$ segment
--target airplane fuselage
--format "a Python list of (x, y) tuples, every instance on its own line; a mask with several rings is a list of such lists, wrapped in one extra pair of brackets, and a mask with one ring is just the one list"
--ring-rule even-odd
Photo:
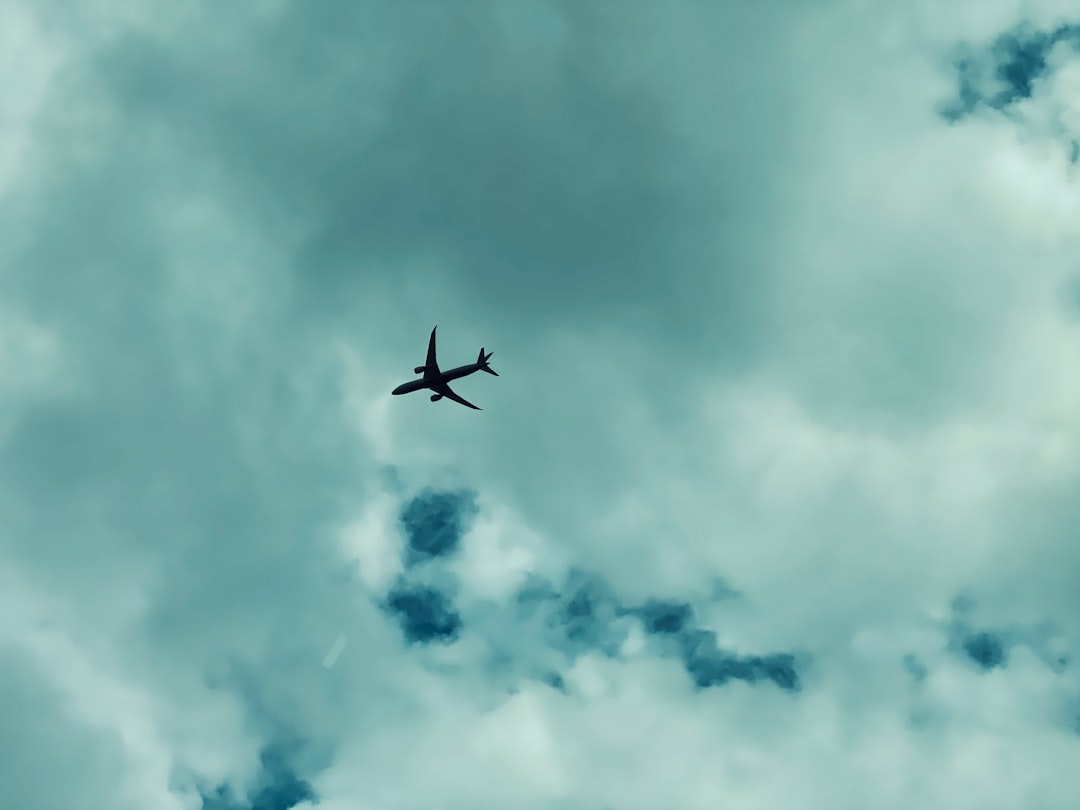
[(404, 383), (395, 388), (391, 393), (395, 395), (401, 395), (429, 388), (440, 383), (446, 383), (472, 374), (480, 370), (481, 365), (474, 363), (461, 366), (442, 372), (436, 377), (419, 379)]

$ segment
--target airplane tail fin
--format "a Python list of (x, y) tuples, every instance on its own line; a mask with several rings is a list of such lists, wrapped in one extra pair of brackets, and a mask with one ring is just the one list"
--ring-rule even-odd
[(494, 353), (485, 353), (483, 346), (480, 351), (476, 362), (480, 369), (495, 376), (499, 376), (495, 371), (490, 368), (488, 361)]

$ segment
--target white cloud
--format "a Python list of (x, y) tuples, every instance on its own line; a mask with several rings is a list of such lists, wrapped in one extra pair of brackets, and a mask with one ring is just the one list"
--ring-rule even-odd
[(375, 592), (385, 591), (395, 576), (401, 573), (404, 544), (396, 524), (398, 500), (386, 493), (367, 505), (367, 513), (344, 529), (341, 540), (344, 557), (355, 561), (357, 575), (367, 588)]
[[(3, 251), (0, 386), (4, 395), (0, 624), (0, 783), (18, 808), (214, 807), (196, 793), (224, 789), (245, 809), (263, 789), (293, 807), (827, 808), (1072, 808), (1079, 793), (1077, 713), (1076, 482), (1078, 472), (1077, 185), (1065, 138), (1074, 128), (1074, 61), (1060, 48), (1029, 99), (946, 122), (939, 112), (958, 87), (951, 49), (961, 40), (977, 50), (1022, 21), (1046, 28), (1067, 19), (1067, 3), (912, 3), (899, 6), (846, 2), (759, 9), (534, 3), (522, 18), (504, 8), (430, 17), (382, 2), (320, 6), (280, 3), (257, 17), (177, 12), (159, 21), (138, 4), (4, 7), (31, 76), (8, 101), (13, 127), (0, 145), (0, 178), (21, 234)], [(428, 329), (438, 321), (444, 366), (469, 361), (483, 343), (502, 376), (460, 383), (485, 411), (387, 394), (421, 360)], [(423, 490), (475, 493), (478, 512), (457, 528), (452, 506), (403, 526), (402, 505)], [(686, 627), (649, 633), (638, 607), (653, 598), (692, 606)], [(794, 653), (799, 688), (785, 689), (752, 667), (772, 653)], [(731, 666), (727, 682), (697, 689), (686, 665), (695, 653)], [(455, 534), (416, 564), (405, 551), (411, 530)], [(410, 595), (414, 635), (436, 638), (411, 644), (387, 596)]]

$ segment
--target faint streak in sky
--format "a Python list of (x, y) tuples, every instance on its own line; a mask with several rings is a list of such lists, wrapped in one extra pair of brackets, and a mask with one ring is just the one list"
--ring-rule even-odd
[(344, 635), (339, 635), (336, 640), (333, 646), (325, 657), (322, 663), (323, 667), (328, 670), (332, 668), (334, 664), (346, 645), (346, 639)]

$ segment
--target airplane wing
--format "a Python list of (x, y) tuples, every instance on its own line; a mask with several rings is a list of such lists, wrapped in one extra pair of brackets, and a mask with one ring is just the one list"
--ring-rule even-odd
[(483, 410), (469, 402), (452, 391), (446, 383), (434, 386), (430, 386), (432, 390), (441, 395), (456, 402), (472, 409)]
[(436, 334), (437, 326), (433, 328), (429, 341), (425, 363), (424, 378), (429, 379), (440, 375), (440, 371), (437, 363), (436, 352)]

